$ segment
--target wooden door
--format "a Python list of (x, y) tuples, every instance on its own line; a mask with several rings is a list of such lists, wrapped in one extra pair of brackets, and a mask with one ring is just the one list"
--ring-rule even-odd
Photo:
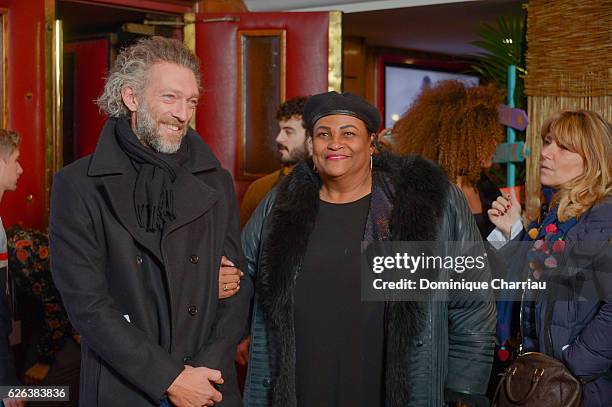
[(201, 13), (195, 15), (196, 35), (196, 52), (201, 61), (202, 81), (202, 96), (196, 115), (196, 128), (226, 169), (232, 173), (239, 198), (253, 179), (277, 169), (279, 165), (274, 140), (277, 130), (274, 115), (277, 106), (287, 99), (298, 96), (305, 96), (330, 90), (341, 90), (341, 13), (335, 12), (287, 13)]

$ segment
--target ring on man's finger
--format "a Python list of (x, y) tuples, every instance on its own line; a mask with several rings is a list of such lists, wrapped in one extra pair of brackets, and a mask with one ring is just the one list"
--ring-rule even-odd
[(223, 291), (229, 291), (228, 285), (229, 284), (225, 283), (223, 289)]

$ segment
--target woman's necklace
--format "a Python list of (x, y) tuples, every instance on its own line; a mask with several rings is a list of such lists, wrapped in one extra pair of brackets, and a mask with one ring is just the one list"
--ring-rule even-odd
[(371, 193), (372, 185), (372, 173), (370, 169), (366, 176), (353, 188), (347, 191), (337, 192), (333, 198), (328, 191), (335, 191), (328, 187), (321, 187), (319, 195), (320, 199), (326, 202), (335, 203), (347, 203), (356, 201)]

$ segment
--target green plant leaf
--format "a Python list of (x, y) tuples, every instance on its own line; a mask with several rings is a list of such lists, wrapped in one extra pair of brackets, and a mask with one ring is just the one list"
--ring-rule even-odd
[[(483, 24), (477, 29), (478, 40), (471, 43), (483, 51), (469, 56), (471, 63), (471, 70), (487, 80), (492, 81), (501, 88), (506, 89), (508, 65), (516, 65), (517, 78), (514, 96), (515, 107), (526, 108), (527, 100), (524, 91), (524, 81), (526, 73), (525, 46), (526, 37), (525, 28), (525, 16), (509, 16), (499, 16), (494, 24)], [(517, 185), (524, 183), (526, 170), (524, 163), (518, 163), (517, 168)], [(506, 180), (505, 166), (493, 168), (492, 172), (505, 184)], [(517, 132), (517, 139), (524, 141), (526, 136), (525, 132)]]

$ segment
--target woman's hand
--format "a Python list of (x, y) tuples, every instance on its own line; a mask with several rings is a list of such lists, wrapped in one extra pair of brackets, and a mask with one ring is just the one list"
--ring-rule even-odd
[(50, 365), (41, 363), (36, 363), (25, 372), (24, 380), (26, 385), (37, 385), (41, 384), (43, 380), (47, 377), (50, 369)]
[(509, 194), (505, 194), (492, 203), (492, 207), (487, 211), (489, 218), (494, 225), (510, 240), (512, 227), (521, 217), (521, 206), (513, 192)]
[(250, 342), (250, 336), (248, 336), (240, 342), (237, 348), (237, 352), (236, 354), (235, 361), (239, 364), (243, 366), (247, 365), (248, 361), (249, 350)]
[(222, 256), (221, 267), (220, 266), (219, 277), (218, 298), (221, 299), (228, 298), (236, 294), (240, 288), (240, 279), (244, 274), (228, 259), (224, 256)]
[(392, 128), (385, 128), (376, 135), (374, 144), (376, 148), (376, 154), (380, 154), (384, 151), (392, 151), (392, 146), (389, 139), (388, 140), (387, 135), (390, 135), (392, 131)]

